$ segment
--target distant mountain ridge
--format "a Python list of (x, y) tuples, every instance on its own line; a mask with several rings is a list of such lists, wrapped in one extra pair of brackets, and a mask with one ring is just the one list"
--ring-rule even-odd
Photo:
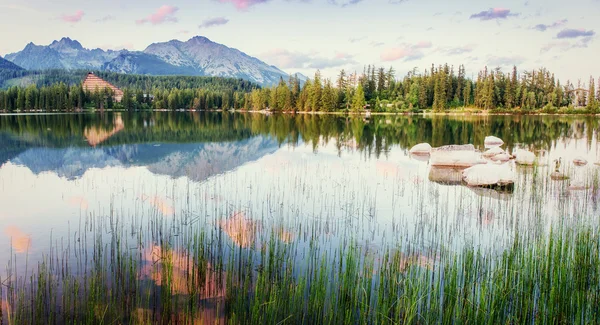
[(18, 71), (23, 70), (23, 68), (17, 65), (12, 62), (2, 58), (1, 56), (0, 59), (0, 70)]
[(122, 50), (118, 51), (97, 49), (86, 49), (78, 41), (65, 37), (46, 46), (36, 45), (30, 42), (22, 51), (6, 55), (5, 59), (27, 70), (62, 69), (80, 69), (101, 70), (131, 74), (166, 75), (210, 76), (240, 78), (264, 85), (272, 85), (278, 83), (281, 77), (286, 81), (289, 75), (285, 72), (256, 58), (250, 56), (238, 50), (212, 41), (205, 37), (197, 36), (185, 41), (173, 40), (166, 42), (150, 44), (144, 51), (132, 51)]

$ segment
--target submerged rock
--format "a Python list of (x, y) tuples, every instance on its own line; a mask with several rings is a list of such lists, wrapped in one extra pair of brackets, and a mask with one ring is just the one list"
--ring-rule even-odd
[(459, 168), (445, 167), (431, 167), (429, 174), (429, 179), (430, 181), (445, 185), (461, 185), (463, 180), (462, 173), (464, 169)]
[(588, 162), (585, 158), (581, 157), (576, 157), (573, 161), (574, 165), (579, 166), (584, 166), (588, 164)]
[(493, 136), (486, 136), (484, 141), (484, 145), (487, 146), (501, 146), (504, 144), (503, 140), (497, 137)]
[(477, 152), (472, 144), (467, 144), (465, 145), (451, 145), (433, 148), (431, 152), (431, 162), (432, 166), (455, 167), (470, 167), (479, 164), (484, 164), (488, 162), (481, 158), (480, 152)]
[(508, 165), (504, 164), (502, 165), (489, 164), (485, 165), (478, 165), (468, 168), (463, 171), (463, 180), (470, 186), (497, 187), (508, 187), (513, 185), (515, 181), (515, 175)]
[(412, 147), (409, 151), (410, 154), (413, 155), (428, 155), (431, 153), (432, 149), (431, 145), (427, 143), (421, 143)]
[(560, 181), (561, 180), (568, 180), (569, 178), (569, 176), (565, 175), (565, 174), (558, 171), (553, 171), (550, 176), (552, 180)]
[(534, 165), (536, 158), (535, 154), (534, 153), (527, 150), (518, 150), (516, 154), (516, 163), (522, 165), (526, 165), (530, 166)]
[(481, 197), (490, 198), (496, 200), (503, 201), (507, 201), (511, 199), (513, 195), (511, 191), (500, 191), (496, 189), (489, 188), (483, 187), (466, 187), (470, 190), (476, 194)]

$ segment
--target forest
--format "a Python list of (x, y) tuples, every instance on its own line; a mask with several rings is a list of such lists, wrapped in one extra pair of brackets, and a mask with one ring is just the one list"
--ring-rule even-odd
[(467, 78), (464, 66), (460, 65), (456, 73), (453, 65), (433, 65), (421, 73), (414, 69), (401, 78), (396, 78), (394, 68), (367, 66), (361, 74), (341, 71), (335, 80), (324, 78), (318, 70), (312, 79), (303, 82), (295, 76), (290, 76), (288, 80), (281, 79), (278, 85), (264, 88), (241, 79), (210, 77), (158, 76), (128, 75), (98, 71), (97, 75), (123, 89), (124, 97), (121, 103), (114, 103), (109, 90), (86, 91), (80, 86), (86, 71), (71, 72), (56, 70), (29, 74), (30, 86), (12, 86), (0, 92), (0, 111), (30, 110), (65, 110), (99, 108), (110, 108), (131, 110), (158, 109), (174, 110), (178, 109), (211, 110), (221, 109), (320, 112), (358, 112), (366, 110), (377, 112), (417, 112), (425, 110), (440, 112), (453, 109), (467, 109), (515, 112), (577, 112), (594, 113), (600, 110), (600, 89), (596, 89), (593, 76), (587, 83), (578, 80), (574, 85), (570, 80), (562, 84), (551, 72), (544, 68), (532, 71), (518, 71), (516, 66), (509, 72), (504, 72), (499, 68), (490, 70), (486, 67), (478, 73), (475, 79)]
[(335, 81), (322, 78), (318, 70), (312, 80), (307, 81), (300, 89), (298, 82), (292, 77), (288, 83), (282, 81), (275, 87), (255, 90), (246, 95), (245, 109), (261, 109), (309, 111), (360, 111), (367, 109), (377, 112), (399, 112), (427, 110), (442, 111), (464, 107), (489, 110), (518, 111), (541, 111), (552, 113), (561, 108), (570, 108), (583, 107), (588, 112), (594, 112), (599, 109), (600, 89), (596, 92), (594, 78), (590, 77), (587, 89), (579, 80), (576, 86), (569, 81), (563, 84), (550, 72), (544, 68), (534, 71), (524, 71), (519, 73), (516, 66), (508, 73), (503, 73), (499, 67), (490, 71), (487, 67), (480, 71), (474, 81), (466, 77), (465, 68), (461, 65), (456, 73), (453, 67), (445, 64), (420, 73), (415, 69), (401, 79), (396, 79), (394, 69), (377, 68), (373, 66), (367, 66), (360, 76), (355, 73), (349, 74), (342, 70)]

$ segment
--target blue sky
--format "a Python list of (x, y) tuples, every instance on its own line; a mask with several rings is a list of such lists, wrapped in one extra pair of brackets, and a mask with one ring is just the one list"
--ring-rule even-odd
[(361, 72), (364, 65), (391, 66), (401, 75), (416, 67), (420, 70), (446, 62), (455, 66), (465, 64), (469, 77), (484, 67), (502, 67), (505, 72), (515, 63), (521, 70), (546, 66), (562, 80), (570, 79), (575, 83), (578, 78), (587, 81), (590, 75), (600, 76), (600, 43), (597, 39), (597, 20), (600, 14), (600, 0), (573, 0), (568, 2), (555, 0), (504, 1), (378, 0), (164, 0), (133, 1), (113, 0), (98, 1), (64, 0), (59, 3), (42, 0), (0, 0), (0, 29), (5, 32), (0, 43), (0, 56), (20, 50), (29, 42), (45, 45), (64, 36), (80, 41), (84, 47), (91, 48), (142, 50), (149, 44), (174, 39), (186, 40), (196, 35), (205, 36), (216, 42), (238, 49), (289, 72), (300, 72), (311, 76), (317, 68), (327, 77), (335, 77), (341, 68)]

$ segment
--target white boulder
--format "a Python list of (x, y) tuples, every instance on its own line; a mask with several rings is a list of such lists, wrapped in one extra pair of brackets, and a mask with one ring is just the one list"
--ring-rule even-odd
[(503, 140), (497, 137), (493, 136), (486, 136), (484, 141), (484, 145), (487, 146), (501, 146), (504, 144)]
[(470, 186), (504, 186), (514, 184), (515, 180), (515, 176), (509, 165), (506, 164), (502, 165), (489, 164), (487, 165), (478, 165), (468, 168), (463, 171), (463, 180)]
[(511, 156), (506, 153), (502, 153), (491, 157), (490, 159), (495, 162), (506, 162), (510, 160), (511, 158)]
[(492, 157), (500, 154), (504, 154), (505, 152), (502, 148), (498, 147), (494, 147), (484, 152), (482, 155), (487, 158), (491, 158)]
[(529, 166), (534, 165), (535, 161), (536, 161), (536, 157), (534, 153), (527, 150), (518, 150), (516, 154), (516, 163), (522, 165), (527, 165)]
[(444, 146), (432, 149), (430, 162), (432, 166), (445, 167), (470, 167), (479, 164), (483, 164), (488, 163), (481, 156), (480, 152), (477, 152), (472, 144), (468, 144), (466, 145), (452, 145)]
[(421, 143), (412, 147), (409, 151), (410, 154), (413, 155), (428, 155), (431, 153), (432, 149), (431, 145), (427, 143)]

